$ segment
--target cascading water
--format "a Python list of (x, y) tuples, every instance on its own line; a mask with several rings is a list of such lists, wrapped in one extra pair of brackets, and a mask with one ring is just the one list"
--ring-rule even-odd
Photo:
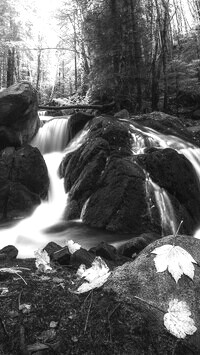
[[(55, 224), (62, 219), (62, 215), (67, 202), (67, 195), (65, 194), (63, 182), (58, 176), (58, 167), (63, 157), (67, 152), (71, 152), (78, 148), (83, 142), (87, 134), (87, 131), (83, 130), (68, 146), (63, 152), (63, 150), (67, 135), (68, 119), (55, 119), (42, 126), (38, 133), (31, 143), (32, 146), (39, 148), (41, 152), (45, 153), (43, 156), (47, 165), (50, 182), (50, 187), (48, 197), (48, 201), (44, 201), (39, 205), (31, 216), (21, 221), (15, 226), (1, 231), (0, 245), (0, 249), (6, 245), (11, 244), (16, 246), (19, 251), (19, 257), (33, 257), (35, 250), (42, 245), (44, 245), (55, 238), (55, 234), (47, 235), (42, 231), (46, 228)], [(57, 237), (57, 242), (63, 242), (63, 235)]]
[(33, 146), (34, 146), (38, 147), (41, 153), (44, 154), (54, 151), (56, 151), (61, 152), (66, 146), (69, 141), (68, 124), (68, 118), (62, 118), (58, 119), (53, 119), (48, 122), (48, 124), (44, 124), (43, 127), (40, 128), (39, 132), (33, 140), (31, 144)]
[[(87, 136), (87, 131), (84, 130), (63, 150), (68, 140), (68, 118), (52, 119), (41, 128), (31, 144), (39, 148), (43, 155), (47, 165), (51, 183), (48, 200), (43, 202), (34, 212), (31, 217), (27, 218), (20, 222), (14, 227), (1, 229), (0, 248), (10, 244), (15, 245), (19, 251), (19, 257), (33, 257), (36, 249), (43, 247), (50, 241), (55, 241), (63, 245), (68, 238), (80, 242), (83, 246), (88, 247), (94, 246), (100, 241), (105, 240), (109, 243), (115, 244), (121, 240), (121, 234), (117, 235), (109, 234), (109, 232), (93, 230), (77, 221), (75, 227), (50, 233), (45, 231), (49, 228), (62, 220), (62, 215), (66, 206), (67, 196), (65, 193), (62, 180), (58, 178), (57, 171), (63, 156), (68, 152), (76, 150), (83, 142)], [(167, 148), (171, 148), (186, 156), (192, 164), (200, 182), (200, 149), (181, 139), (173, 136), (166, 136), (149, 128), (130, 125), (130, 131), (133, 137), (133, 154), (142, 154), (147, 147)], [(157, 206), (159, 210), (162, 223), (163, 234), (170, 229), (171, 233), (175, 233), (177, 229), (177, 225), (172, 206), (169, 197), (164, 189), (162, 189), (151, 180), (146, 171), (146, 188), (147, 196), (153, 192)], [(150, 215), (152, 206), (148, 206)], [(63, 221), (64, 225), (68, 222)], [(80, 228), (76, 226), (80, 224)]]
[[(160, 149), (170, 148), (175, 150), (179, 153), (184, 155), (191, 163), (196, 173), (197, 178), (200, 184), (200, 149), (192, 144), (172, 135), (165, 135), (147, 127), (143, 127), (139, 128), (138, 126), (130, 125), (130, 132), (133, 138), (133, 146), (132, 148), (133, 154), (143, 154), (147, 148), (151, 147), (162, 148)], [(166, 235), (166, 231), (171, 230), (171, 234), (175, 234), (178, 227), (173, 207), (168, 194), (163, 188), (161, 188), (154, 182), (150, 179), (146, 171), (147, 180), (153, 189), (156, 201), (160, 214), (163, 235)], [(200, 230), (199, 235), (200, 237)]]

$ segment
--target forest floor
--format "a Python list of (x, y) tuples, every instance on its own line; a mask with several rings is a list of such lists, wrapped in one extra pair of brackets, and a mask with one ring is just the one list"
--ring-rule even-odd
[[(132, 354), (135, 339), (130, 334), (126, 325), (128, 317), (127, 310), (120, 303), (116, 301), (113, 294), (104, 291), (102, 287), (82, 294), (76, 294), (72, 290), (76, 280), (76, 269), (69, 266), (53, 266), (52, 272), (48, 273), (42, 273), (38, 271), (35, 265), (35, 259), (17, 259), (14, 261), (6, 263), (6, 267), (19, 267), (27, 268), (27, 270), (21, 269), (20, 277), (16, 274), (0, 272), (0, 355), (26, 355), (77, 354), (109, 354)], [(5, 263), (0, 262), (0, 268), (5, 267)]]

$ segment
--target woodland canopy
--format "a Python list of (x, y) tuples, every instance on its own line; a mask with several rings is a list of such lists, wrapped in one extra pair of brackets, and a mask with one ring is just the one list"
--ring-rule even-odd
[(42, 1), (35, 0), (6, 0), (0, 4), (0, 88), (2, 89), (22, 80), (29, 80), (38, 90), (41, 105), (60, 97), (77, 104), (98, 101), (105, 103), (115, 100), (119, 109), (126, 108), (132, 112), (149, 112), (153, 110), (162, 110), (169, 113), (172, 105), (177, 114), (183, 104), (187, 106), (196, 105), (200, 96), (200, 6), (198, 0), (79, 0)]

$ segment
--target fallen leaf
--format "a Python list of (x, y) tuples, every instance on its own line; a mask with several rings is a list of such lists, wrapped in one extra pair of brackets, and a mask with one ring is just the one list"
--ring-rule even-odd
[(74, 292), (77, 293), (82, 293), (87, 292), (95, 288), (98, 288), (102, 286), (107, 280), (110, 274), (110, 273), (109, 269), (107, 265), (101, 258), (101, 257), (97, 256), (94, 260), (91, 267), (87, 269), (85, 269), (82, 264), (77, 272), (78, 275), (82, 277), (84, 281), (82, 285), (78, 287), (78, 289)]
[(27, 346), (27, 350), (32, 353), (33, 352), (38, 352), (40, 351), (49, 349), (49, 346), (46, 345), (41, 343), (34, 343), (36, 344), (32, 344)]
[(158, 254), (157, 255), (154, 260), (157, 272), (162, 272), (168, 269), (168, 270), (171, 274), (177, 283), (183, 273), (192, 279), (193, 279), (194, 275), (194, 267), (193, 263), (197, 263), (196, 262), (193, 258), (186, 250), (179, 246), (176, 246), (167, 244), (160, 247), (154, 249), (151, 253), (156, 254)]
[(64, 279), (62, 278), (57, 277), (53, 277), (52, 281), (56, 283), (63, 283), (64, 281)]
[(1, 291), (0, 296), (2, 296), (6, 295), (9, 291), (10, 290), (6, 287), (0, 287), (0, 293)]
[(50, 265), (50, 259), (48, 253), (47, 254), (46, 250), (42, 250), (38, 249), (38, 250), (34, 252), (34, 254), (36, 258), (35, 263), (38, 270), (42, 272), (47, 272), (52, 269)]
[(71, 255), (72, 254), (74, 253), (81, 248), (81, 245), (77, 243), (73, 242), (73, 240), (69, 240), (66, 245), (67, 245), (68, 248)]
[[(25, 282), (24, 278), (19, 274), (23, 272), (19, 269), (24, 269), (26, 268), (11, 267), (12, 268), (7, 267), (9, 268), (0, 268), (0, 272), (5, 273), (15, 274), (21, 278), (27, 286), (26, 280)], [(25, 269), (27, 270), (29, 270), (29, 269)]]
[(29, 304), (20, 304), (19, 306), (19, 310), (23, 312), (22, 313), (26, 314), (30, 313), (31, 309), (31, 305)]
[(56, 331), (55, 328), (51, 328), (47, 330), (44, 330), (37, 338), (41, 341), (46, 342), (44, 343), (49, 342), (55, 339), (56, 335)]
[(179, 301), (176, 299), (169, 301), (169, 306), (168, 311), (169, 312), (164, 315), (164, 324), (168, 331), (175, 336), (180, 339), (184, 339), (187, 335), (191, 335), (195, 333), (197, 329), (195, 325), (194, 320), (189, 316), (191, 316), (191, 312), (186, 302), (182, 301)]
[(49, 328), (56, 328), (58, 324), (59, 323), (55, 321), (51, 321), (49, 326), (51, 327)]

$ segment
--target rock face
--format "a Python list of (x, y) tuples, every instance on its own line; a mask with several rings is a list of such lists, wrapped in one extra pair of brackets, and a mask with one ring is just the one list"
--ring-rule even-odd
[(35, 207), (40, 204), (41, 198), (45, 198), (48, 192), (49, 182), (48, 174), (45, 162), (39, 150), (28, 145), (24, 146), (24, 147), (16, 149), (13, 147), (6, 148), (0, 152), (0, 219), (20, 218), (32, 212)]
[(82, 112), (77, 112), (73, 114), (72, 114), (69, 119), (68, 123), (69, 137), (69, 141), (74, 138), (77, 133), (81, 130), (83, 129), (87, 122), (94, 118), (94, 115), (90, 115)]
[[(114, 292), (116, 300), (123, 303), (123, 309), (127, 307), (129, 316), (128, 317), (129, 328), (133, 338), (137, 337), (137, 341), (133, 348), (133, 353), (137, 353), (137, 344), (141, 345), (140, 353), (151, 354), (171, 354), (173, 349), (175, 354), (200, 354), (200, 348), (200, 269), (198, 265), (194, 264), (194, 280), (183, 274), (176, 284), (176, 282), (168, 271), (158, 272), (156, 271), (154, 259), (156, 255), (151, 253), (154, 249), (165, 244), (173, 244), (174, 238), (170, 236), (157, 241), (146, 247), (134, 261), (125, 264), (115, 269), (109, 279), (109, 282), (104, 286), (105, 290)], [(191, 312), (191, 316), (197, 329), (193, 335), (187, 335), (183, 342), (181, 339), (177, 344), (177, 338), (169, 333), (164, 325), (164, 314), (168, 312), (169, 302), (174, 299), (180, 301), (184, 301), (188, 306)], [(200, 259), (200, 240), (186, 236), (176, 236), (175, 245), (184, 248), (194, 259), (198, 264)]]
[[(0, 126), (6, 127), (7, 131), (4, 140), (9, 135), (9, 140), (10, 146), (16, 146), (16, 140), (18, 145), (19, 141), (22, 144), (30, 142), (33, 137), (36, 133), (39, 127), (39, 119), (37, 111), (38, 107), (37, 95), (36, 91), (29, 82), (22, 82), (13, 85), (8, 88), (0, 93)], [(12, 140), (12, 134), (14, 135)], [(2, 130), (1, 133), (2, 137)]]
[[(179, 222), (183, 220), (182, 232), (191, 234), (198, 225), (200, 218), (200, 194), (199, 185), (191, 163), (182, 155), (171, 149), (144, 148), (145, 140), (151, 148), (151, 140), (142, 137), (141, 131), (142, 127), (136, 124), (137, 127), (133, 129), (131, 119), (122, 120), (108, 116), (100, 116), (93, 119), (90, 124), (90, 128), (85, 142), (76, 150), (66, 155), (60, 166), (60, 176), (64, 178), (65, 189), (69, 192), (69, 203), (65, 212), (65, 219), (82, 218), (84, 223), (90, 226), (105, 229), (115, 233), (120, 232), (127, 233), (130, 237), (137, 237), (144, 233), (157, 233), (162, 236), (162, 225), (161, 216), (166, 214), (165, 210), (161, 213), (157, 204), (154, 191), (148, 189), (148, 177), (165, 189), (173, 205), (177, 229)], [(181, 124), (169, 119), (168, 125), (173, 127), (174, 133), (177, 125), (179, 134)], [(164, 235), (169, 234), (173, 230), (165, 230)], [(133, 138), (131, 132), (135, 130)], [(136, 139), (138, 134), (140, 139)]]
[[(197, 177), (193, 172), (193, 167), (189, 160), (182, 155), (178, 153), (172, 149), (166, 149), (162, 150), (158, 149), (148, 149), (145, 154), (138, 156), (137, 160), (140, 165), (147, 171), (148, 171), (153, 181), (166, 190), (177, 200), (181, 203), (182, 207), (188, 212), (190, 219), (190, 224), (191, 230), (189, 231), (194, 231), (198, 227), (199, 223), (200, 213), (200, 193), (198, 185)], [(185, 217), (182, 219), (186, 219), (186, 215)]]

